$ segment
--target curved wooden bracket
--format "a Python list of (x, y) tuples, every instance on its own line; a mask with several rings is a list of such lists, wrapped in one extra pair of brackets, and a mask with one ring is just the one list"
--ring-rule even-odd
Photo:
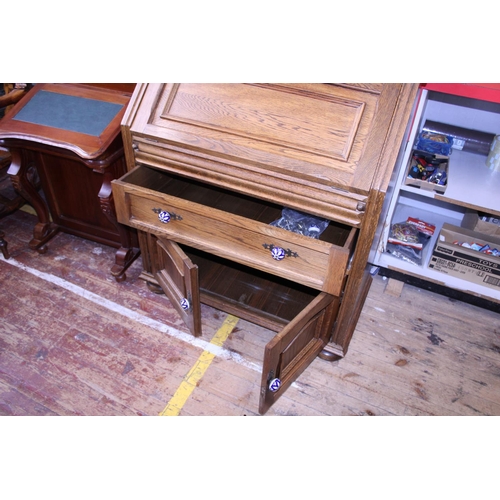
[(109, 171), (103, 175), (104, 179), (98, 195), (101, 209), (104, 214), (111, 223), (117, 228), (122, 246), (115, 252), (115, 263), (112, 267), (111, 272), (117, 282), (123, 282), (126, 278), (125, 270), (140, 256), (140, 249), (133, 246), (132, 237), (131, 233), (132, 229), (119, 223), (117, 220), (111, 184), (113, 177)]
[(46, 243), (58, 233), (58, 227), (51, 222), (49, 210), (44, 200), (39, 193), (36, 186), (38, 177), (34, 161), (25, 151), (13, 147), (10, 151), (12, 157), (12, 161), (8, 171), (8, 174), (16, 191), (34, 208), (38, 218), (38, 222), (35, 226), (33, 233), (33, 238), (29, 243), (30, 248), (34, 249), (40, 253), (45, 253), (47, 249)]

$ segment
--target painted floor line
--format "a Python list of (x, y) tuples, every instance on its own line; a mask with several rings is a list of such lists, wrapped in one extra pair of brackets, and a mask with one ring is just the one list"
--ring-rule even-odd
[(171, 337), (194, 346), (202, 349), (224, 359), (233, 361), (250, 369), (261, 372), (261, 368), (258, 364), (247, 361), (240, 355), (215, 344), (193, 336), (132, 310), (98, 295), (81, 287), (56, 276), (37, 270), (19, 262), (13, 258), (7, 259), (0, 257), (0, 261), (4, 262), (69, 291), (87, 300), (117, 313), (131, 320), (166, 334)]
[[(204, 350), (198, 359), (182, 381), (177, 390), (159, 416), (178, 416), (183, 407), (209, 367), (215, 357), (214, 353)], [(222, 325), (211, 340), (210, 344), (222, 347), (238, 322), (238, 318), (232, 315), (228, 315)]]

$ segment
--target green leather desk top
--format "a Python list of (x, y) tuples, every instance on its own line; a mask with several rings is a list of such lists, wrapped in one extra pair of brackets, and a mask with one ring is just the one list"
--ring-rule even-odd
[(100, 136), (105, 129), (123, 107), (123, 105), (89, 98), (68, 95), (42, 90), (35, 95), (12, 119), (95, 136)]
[(19, 147), (21, 141), (26, 144), (20, 147), (34, 147), (41, 148), (45, 146), (60, 148), (74, 152), (83, 159), (95, 159), (106, 153), (120, 133), (120, 124), (130, 99), (130, 93), (121, 91), (99, 88), (83, 84), (37, 84), (12, 108), (0, 122), (0, 145), (7, 147)]

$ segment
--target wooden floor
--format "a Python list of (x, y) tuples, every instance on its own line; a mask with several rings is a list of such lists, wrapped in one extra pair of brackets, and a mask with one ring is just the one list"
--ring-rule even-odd
[[(116, 283), (109, 273), (115, 249), (62, 233), (53, 238), (46, 254), (40, 255), (28, 248), (35, 217), (23, 210), (0, 221), (0, 229), (5, 231), (11, 257), (6, 261), (0, 254), (0, 415), (158, 415), (175, 406), (179, 415), (257, 415), (263, 349), (273, 333), (240, 319), (221, 348), (209, 343), (225, 321), (227, 315), (204, 305), (202, 309), (204, 335), (199, 341), (191, 337), (165, 297), (151, 292), (139, 278), (141, 262), (137, 261), (128, 272), (126, 282)], [(500, 415), (500, 315), (405, 284), (399, 294), (398, 283), (377, 276), (374, 280), (347, 356), (334, 364), (317, 358), (265, 416), (298, 415), (369, 415)], [(186, 393), (186, 384), (193, 381), (192, 370), (206, 351), (216, 354), (202, 375)]]

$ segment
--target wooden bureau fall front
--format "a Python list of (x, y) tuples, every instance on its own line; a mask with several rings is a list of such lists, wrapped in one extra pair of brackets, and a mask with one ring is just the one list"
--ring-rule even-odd
[[(202, 335), (200, 301), (276, 331), (264, 354), (259, 412), (264, 413), (316, 356), (331, 360), (345, 355), (371, 281), (367, 261), (386, 191), (414, 101), (417, 85), (405, 84), (138, 84), (121, 124), (128, 173), (112, 183), (118, 221), (138, 229), (145, 281), (165, 292), (194, 335)], [(280, 218), (285, 207), (329, 221), (327, 229), (316, 239), (270, 224)]]

